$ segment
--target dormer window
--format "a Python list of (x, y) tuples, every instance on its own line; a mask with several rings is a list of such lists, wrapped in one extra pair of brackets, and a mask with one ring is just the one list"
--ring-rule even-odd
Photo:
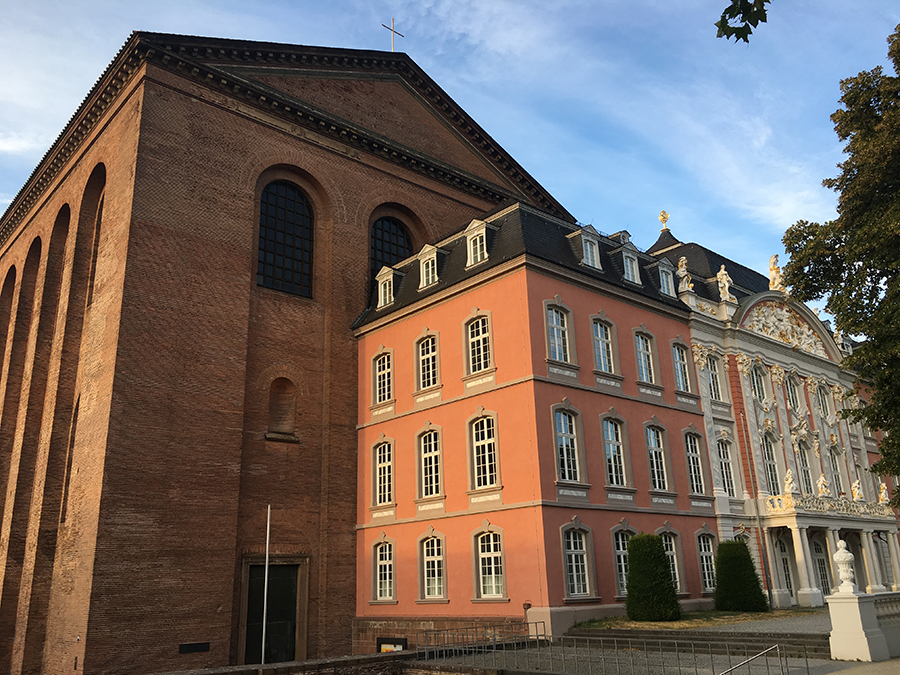
[(427, 287), (437, 282), (437, 272), (436, 257), (430, 257), (421, 261), (420, 280), (420, 287)]
[(601, 269), (599, 253), (599, 248), (597, 242), (584, 236), (583, 239), (583, 263), (587, 266), (597, 269)]
[(379, 295), (378, 308), (393, 303), (393, 281), (392, 276), (379, 282)]
[(624, 261), (624, 276), (626, 280), (635, 283), (640, 283), (639, 279), (637, 259), (628, 253), (623, 253)]
[(660, 269), (660, 286), (662, 294), (675, 297), (673, 276), (671, 271), (663, 269)]
[(486, 234), (488, 228), (497, 229), (493, 226), (483, 221), (474, 218), (466, 229), (465, 233), (467, 240), (467, 268), (478, 264), (488, 259), (487, 239)]
[(376, 276), (376, 280), (378, 291), (378, 299), (377, 308), (381, 308), (391, 304), (394, 300), (394, 282), (396, 273), (394, 269), (385, 265)]

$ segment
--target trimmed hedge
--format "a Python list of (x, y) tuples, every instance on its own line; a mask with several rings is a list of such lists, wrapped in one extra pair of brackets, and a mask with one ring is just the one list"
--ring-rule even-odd
[(765, 595), (762, 589), (760, 579), (752, 560), (749, 548), (743, 540), (720, 541), (717, 551), (715, 569), (716, 578), (715, 605), (716, 610), (755, 612), (764, 612), (769, 610)]
[(672, 578), (670, 565), (661, 536), (650, 534), (639, 534), (630, 538), (628, 545), (628, 559), (627, 592), (625, 606), (628, 618), (635, 621), (674, 621), (681, 618), (681, 610), (676, 595), (676, 591)]

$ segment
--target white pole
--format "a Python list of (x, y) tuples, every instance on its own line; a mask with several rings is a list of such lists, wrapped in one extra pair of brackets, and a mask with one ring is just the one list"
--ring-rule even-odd
[(271, 517), (271, 506), (269, 503), (267, 511), (266, 544), (266, 550), (264, 572), (264, 589), (263, 606), (262, 629), (261, 664), (265, 664), (265, 648), (266, 632), (267, 610), (267, 596), (268, 582), (269, 560), (270, 529)]

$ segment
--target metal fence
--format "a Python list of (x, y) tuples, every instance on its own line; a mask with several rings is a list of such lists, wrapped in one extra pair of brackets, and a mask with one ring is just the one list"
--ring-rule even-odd
[(648, 640), (595, 637), (564, 637), (555, 639), (546, 633), (543, 622), (516, 624), (502, 624), (424, 632), (417, 636), (418, 659), (429, 661), (438, 660), (446, 664), (496, 670), (501, 669), (574, 675), (708, 675), (761, 675), (810, 673), (809, 660), (804, 646), (790, 647), (775, 645), (759, 654), (754, 649), (724, 642), (704, 642), (675, 639)]

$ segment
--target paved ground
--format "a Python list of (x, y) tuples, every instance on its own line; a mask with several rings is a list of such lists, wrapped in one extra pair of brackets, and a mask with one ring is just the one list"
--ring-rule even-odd
[(758, 633), (781, 632), (817, 634), (828, 634), (831, 630), (831, 623), (827, 608), (822, 608), (810, 614), (799, 614), (794, 616), (771, 619), (756, 620), (737, 623), (724, 624), (716, 626), (691, 629), (685, 632), (693, 630), (700, 630), (706, 632), (737, 632)]

